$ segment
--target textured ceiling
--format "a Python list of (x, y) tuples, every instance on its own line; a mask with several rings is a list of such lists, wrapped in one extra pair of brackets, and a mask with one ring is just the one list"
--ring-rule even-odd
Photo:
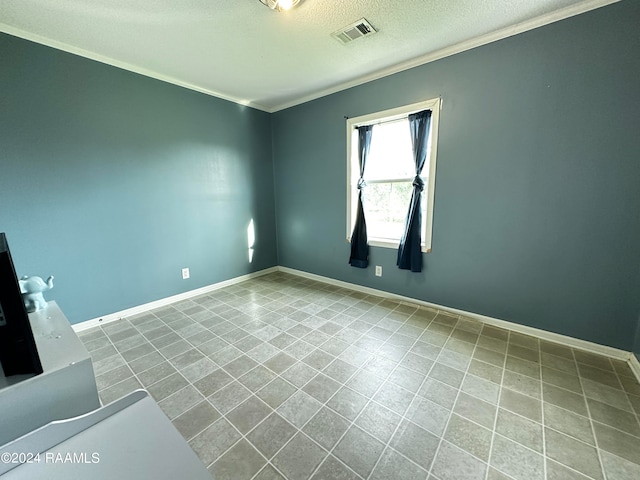
[[(611, 3), (615, 0), (303, 0), (295, 10), (279, 13), (269, 10), (257, 0), (0, 0), (0, 31), (15, 35), (190, 88), (268, 111), (274, 111), (440, 57)], [(329, 34), (365, 17), (379, 32), (344, 45)]]

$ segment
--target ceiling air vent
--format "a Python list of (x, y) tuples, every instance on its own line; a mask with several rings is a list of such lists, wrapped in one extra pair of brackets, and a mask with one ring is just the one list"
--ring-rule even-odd
[(335, 38), (344, 44), (348, 43), (361, 37), (367, 36), (376, 33), (376, 31), (366, 19), (363, 18), (331, 34)]

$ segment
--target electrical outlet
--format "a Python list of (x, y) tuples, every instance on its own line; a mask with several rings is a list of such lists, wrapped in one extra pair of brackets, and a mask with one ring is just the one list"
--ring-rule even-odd
[(187, 279), (191, 277), (190, 276), (189, 268), (183, 268), (182, 271), (182, 277), (183, 279)]
[(376, 266), (375, 269), (375, 275), (378, 277), (382, 277), (382, 266)]

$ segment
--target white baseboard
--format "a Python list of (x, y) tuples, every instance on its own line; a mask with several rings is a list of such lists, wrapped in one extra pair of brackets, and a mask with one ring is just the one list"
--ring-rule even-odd
[(254, 278), (278, 271), (278, 267), (273, 267), (237, 277), (179, 294), (127, 309), (109, 314), (89, 320), (72, 325), (75, 332), (80, 332), (88, 329), (107, 324), (120, 319), (142, 313), (201, 295), (232, 285)]
[(352, 289), (360, 292), (419, 305), (472, 318), (488, 324), (516, 332), (536, 337), (548, 341), (592, 353), (630, 362), (630, 356), (636, 358), (630, 352), (607, 346), (598, 344), (551, 332), (475, 313), (435, 304), (417, 299), (342, 281), (286, 267), (278, 267), (279, 271), (337, 286)]
[(640, 362), (636, 356), (635, 354), (631, 353), (628, 363), (636, 378), (639, 383), (640, 381)]
[(634, 354), (626, 351), (523, 325), (479, 314), (436, 304), (417, 299), (318, 275), (286, 267), (278, 266), (247, 274), (200, 288), (106, 315), (72, 325), (74, 331), (79, 332), (121, 319), (142, 313), (201, 295), (254, 278), (278, 271), (353, 290), (368, 294), (426, 307), (472, 318), (491, 325), (538, 338), (588, 352), (606, 356), (627, 362), (640, 383), (640, 363)]

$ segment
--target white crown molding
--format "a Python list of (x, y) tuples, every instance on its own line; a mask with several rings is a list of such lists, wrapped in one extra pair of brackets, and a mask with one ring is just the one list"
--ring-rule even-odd
[(621, 1), (622, 0), (588, 0), (511, 26), (446, 47), (358, 78), (334, 86), (276, 106), (268, 111), (273, 113), (335, 93), (357, 86), (447, 57), (491, 43), (574, 16)]
[(124, 62), (93, 52), (42, 36), (22, 30), (0, 22), (0, 31), (24, 39), (102, 63), (168, 83), (238, 104), (246, 106), (267, 112), (272, 114), (272, 111), (266, 107), (257, 103), (251, 102), (204, 88), (198, 86), (148, 69)]
[(413, 59), (337, 85), (280, 104), (274, 107), (268, 107), (264, 105), (214, 91), (150, 70), (102, 55), (39, 35), (22, 30), (0, 22), (0, 31), (5, 33), (90, 59), (208, 95), (267, 112), (273, 113), (353, 87), (422, 65), (543, 26), (574, 16), (621, 1), (622, 0), (585, 0), (585, 1), (517, 24), (446, 47)]
[(572, 348), (629, 362), (630, 352), (607, 346), (527, 326), (466, 311), (440, 305), (359, 285), (333, 279), (286, 267), (278, 267), (279, 271), (337, 286), (350, 289), (368, 294), (426, 307), (475, 319), (490, 325), (539, 338), (547, 341), (564, 345)]
[(131, 316), (136, 315), (174, 303), (209, 293), (216, 290), (277, 271), (277, 267), (271, 267), (266, 269), (244, 275), (220, 282), (196, 289), (172, 296), (120, 311), (105, 315), (89, 320), (71, 325), (74, 331), (79, 332), (116, 321)]

